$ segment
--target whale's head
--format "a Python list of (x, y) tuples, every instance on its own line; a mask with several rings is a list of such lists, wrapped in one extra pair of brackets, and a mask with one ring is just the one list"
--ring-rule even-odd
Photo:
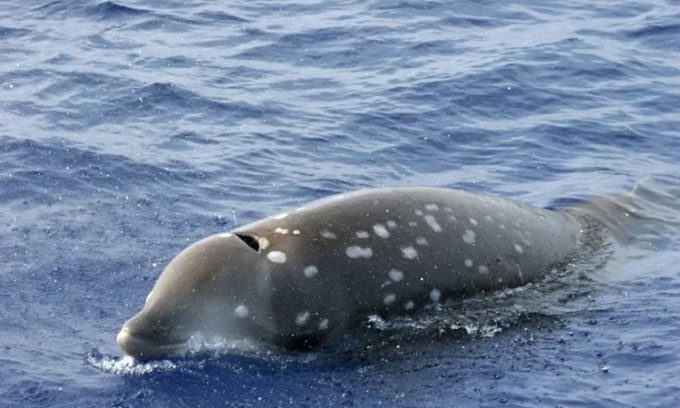
[(249, 237), (226, 233), (211, 236), (195, 243), (182, 251), (168, 264), (149, 294), (141, 311), (126, 322), (117, 336), (117, 342), (124, 353), (139, 358), (155, 358), (183, 354), (188, 348), (190, 340), (198, 335), (206, 338), (217, 337), (224, 339), (247, 337), (254, 337), (253, 332), (257, 330), (253, 308), (268, 300), (258, 295), (258, 270), (261, 258), (257, 252), (257, 244)]

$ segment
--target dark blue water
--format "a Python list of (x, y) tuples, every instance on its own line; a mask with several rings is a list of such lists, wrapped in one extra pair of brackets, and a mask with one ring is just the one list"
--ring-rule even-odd
[[(29, 1), (8, 0), (0, 3), (0, 406), (349, 406), (460, 407), (475, 406), (676, 407), (680, 402), (680, 193), (680, 1), (306, 1)], [(431, 310), (407, 321), (367, 323), (359, 332), (373, 339), (314, 353), (292, 354), (258, 348), (224, 350), (188, 358), (140, 364), (121, 357), (114, 338), (123, 321), (140, 308), (149, 289), (169, 259), (190, 242), (328, 194), (360, 188), (398, 185), (450, 186), (509, 197), (540, 206), (554, 206), (607, 193), (635, 193), (656, 222), (626, 245), (614, 244), (586, 266), (558, 282), (470, 300), (448, 310)]]

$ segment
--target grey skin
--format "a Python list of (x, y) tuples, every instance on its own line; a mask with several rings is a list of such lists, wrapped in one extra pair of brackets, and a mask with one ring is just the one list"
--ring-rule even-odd
[(160, 276), (141, 311), (125, 323), (116, 340), (125, 353), (136, 357), (153, 358), (185, 353), (191, 338), (247, 339), (292, 348), (308, 348), (338, 337), (369, 314), (387, 315), (408, 313), (426, 304), (465, 294), (518, 286), (541, 278), (559, 263), (567, 261), (581, 250), (588, 234), (584, 218), (573, 213), (535, 208), (505, 199), (440, 188), (415, 187), (364, 190), (320, 200), (286, 214), (270, 217), (225, 233), (208, 237), (186, 248), (172, 260)]

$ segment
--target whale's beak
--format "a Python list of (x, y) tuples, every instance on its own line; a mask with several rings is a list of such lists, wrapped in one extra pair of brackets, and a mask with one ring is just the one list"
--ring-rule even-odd
[(186, 342), (172, 343), (166, 343), (160, 344), (137, 334), (133, 333), (126, 323), (117, 335), (116, 339), (119, 346), (124, 353), (135, 358), (148, 359), (171, 356), (181, 354), (186, 348)]

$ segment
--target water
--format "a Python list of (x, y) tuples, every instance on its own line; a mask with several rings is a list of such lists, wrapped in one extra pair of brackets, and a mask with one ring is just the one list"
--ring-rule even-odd
[[(401, 1), (216, 2), (212, 1), (8, 1), (0, 3), (0, 274), (0, 406), (500, 406), (675, 407), (680, 403), (680, 239), (677, 204), (680, 167), (680, 1), (583, 2)], [(607, 193), (637, 192), (647, 216), (657, 218), (625, 245), (616, 243), (563, 277), (514, 291), (478, 297), (387, 323), (374, 318), (356, 331), (357, 341), (313, 353), (292, 354), (241, 345), (187, 358), (140, 364), (121, 357), (114, 338), (122, 322), (137, 310), (166, 262), (189, 242), (329, 194), (368, 186), (437, 185), (501, 195), (540, 206), (554, 206)]]

